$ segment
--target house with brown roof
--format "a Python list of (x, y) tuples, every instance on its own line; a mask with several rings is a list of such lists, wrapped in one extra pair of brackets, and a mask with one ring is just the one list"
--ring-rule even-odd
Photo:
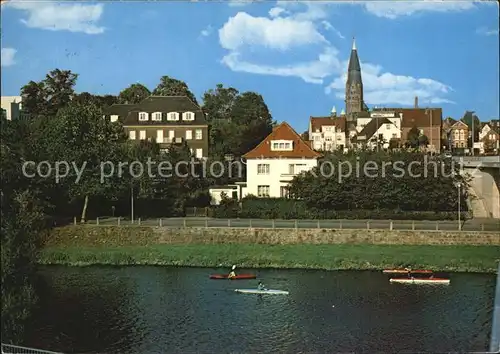
[(337, 116), (336, 111), (334, 106), (330, 116), (310, 117), (309, 126), (309, 139), (312, 149), (319, 151), (333, 151), (338, 149), (342, 150), (347, 146), (346, 141), (346, 116), (342, 112), (340, 116)]
[[(487, 122), (483, 128), (480, 134), (480, 143), (479, 141), (480, 149), (480, 153), (485, 154), (498, 154), (500, 151), (500, 128), (493, 126), (492, 128)], [(488, 127), (487, 132), (483, 132), (485, 127)]]
[(461, 121), (457, 121), (454, 125), (451, 126), (451, 135), (450, 133), (451, 141), (451, 145), (453, 149), (464, 149), (468, 147), (469, 129), (468, 125)]
[(442, 130), (442, 108), (392, 108), (389, 110), (393, 110), (398, 114), (402, 114), (401, 131), (401, 141), (403, 145), (408, 139), (408, 134), (412, 128), (417, 128), (420, 132), (421, 135), (426, 135), (429, 141), (428, 150), (434, 152), (440, 152), (441, 148)]
[(106, 109), (105, 114), (112, 121), (121, 121), (130, 140), (145, 140), (156, 141), (160, 146), (161, 150), (166, 151), (173, 144), (180, 144), (186, 142), (190, 149), (193, 156), (197, 158), (207, 158), (209, 145), (208, 134), (208, 125), (201, 107), (194, 103), (186, 96), (151, 96), (136, 104), (115, 104)]
[(246, 186), (243, 190), (242, 195), (252, 195), (260, 197), (287, 197), (288, 193), (287, 186), (293, 178), (302, 172), (310, 170), (318, 165), (318, 159), (322, 155), (313, 150), (288, 123), (284, 122), (274, 128), (273, 132), (269, 135), (257, 146), (243, 156), (246, 160)]

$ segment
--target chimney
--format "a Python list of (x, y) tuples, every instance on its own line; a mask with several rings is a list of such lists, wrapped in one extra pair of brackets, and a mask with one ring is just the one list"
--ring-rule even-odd
[(418, 108), (418, 96), (415, 96), (414, 104), (414, 108)]

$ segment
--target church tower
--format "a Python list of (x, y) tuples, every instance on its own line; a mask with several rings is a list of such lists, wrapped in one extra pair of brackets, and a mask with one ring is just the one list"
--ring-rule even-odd
[(348, 117), (352, 117), (356, 115), (352, 113), (357, 113), (363, 111), (364, 106), (363, 97), (363, 85), (361, 75), (361, 71), (359, 59), (354, 37), (351, 51), (348, 69), (347, 81), (346, 82), (345, 101), (346, 113)]

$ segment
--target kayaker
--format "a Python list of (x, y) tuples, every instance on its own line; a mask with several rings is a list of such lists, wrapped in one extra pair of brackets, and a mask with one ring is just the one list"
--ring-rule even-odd
[(229, 273), (228, 278), (234, 278), (236, 275), (235, 271), (236, 267), (237, 266), (233, 265), (232, 268), (231, 272)]
[(259, 281), (258, 286), (258, 288), (256, 289), (261, 290), (267, 290), (263, 284), (263, 283)]

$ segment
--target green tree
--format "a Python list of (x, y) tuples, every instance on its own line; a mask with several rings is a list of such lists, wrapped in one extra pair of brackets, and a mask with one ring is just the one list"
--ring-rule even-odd
[(69, 70), (64, 70), (56, 69), (49, 72), (43, 81), (37, 82), (31, 81), (21, 89), (21, 95), (23, 99), (23, 108), (32, 116), (43, 116), (52, 117), (62, 108), (69, 104), (75, 95), (74, 88), (78, 75), (73, 73)]
[(145, 86), (139, 83), (131, 85), (127, 88), (121, 91), (118, 97), (119, 103), (126, 104), (138, 104), (143, 100), (151, 95), (150, 90)]
[(203, 108), (206, 114), (209, 122), (211, 149), (211, 156), (221, 158), (228, 154), (239, 157), (255, 147), (259, 143), (269, 134), (272, 132), (273, 123), (271, 114), (262, 96), (254, 92), (246, 92), (241, 94), (233, 87), (225, 88), (220, 83), (215, 90), (210, 90), (205, 93), (203, 97), (204, 104)]
[(126, 152), (124, 148), (126, 137), (122, 125), (102, 119), (103, 112), (98, 106), (74, 102), (59, 111), (56, 117), (50, 123), (45, 126), (44, 135), (50, 143), (46, 147), (48, 155), (52, 157), (50, 161), (65, 161), (69, 164), (75, 164), (79, 169), (84, 168), (79, 180), (74, 168), (70, 168), (68, 176), (64, 180), (68, 189), (69, 196), (74, 200), (84, 201), (81, 213), (81, 221), (85, 222), (90, 198), (100, 196), (111, 196), (122, 188), (122, 181), (115, 172), (112, 178), (107, 178), (101, 181), (101, 163), (104, 163), (103, 168), (113, 165), (117, 170), (120, 161), (124, 161)]
[(406, 143), (407, 147), (416, 148), (419, 146), (419, 142), (420, 132), (417, 127), (413, 126), (408, 132), (407, 137), (407, 141)]
[(190, 90), (187, 84), (183, 81), (167, 76), (161, 76), (160, 82), (154, 90), (152, 95), (159, 96), (186, 96), (191, 99), (194, 103), (198, 104), (195, 96)]

